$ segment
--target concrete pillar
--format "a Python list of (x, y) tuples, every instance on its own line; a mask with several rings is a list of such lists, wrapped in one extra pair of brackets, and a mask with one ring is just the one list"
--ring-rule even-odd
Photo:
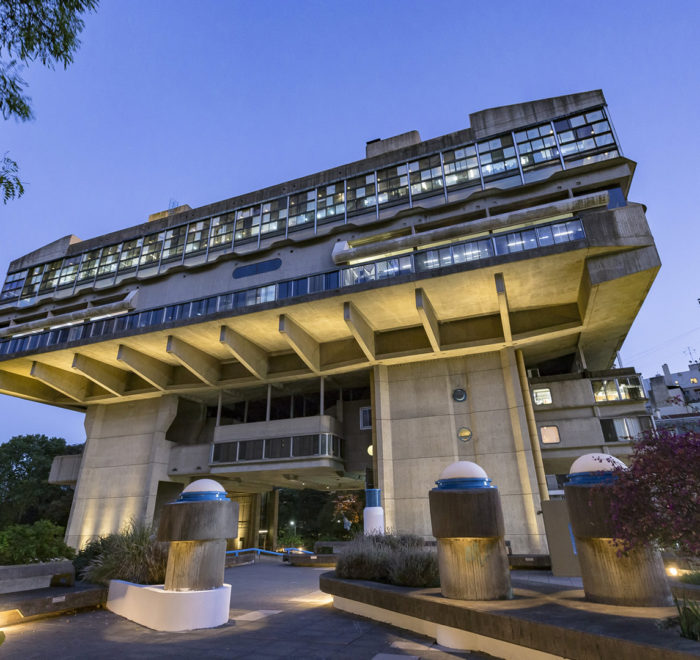
[(586, 597), (591, 601), (615, 605), (634, 606), (666, 606), (671, 604), (671, 596), (662, 560), (657, 549), (648, 547), (631, 550), (627, 555), (618, 555), (618, 548), (612, 543), (614, 535), (611, 511), (612, 496), (611, 487), (615, 480), (614, 468), (625, 466), (620, 460), (606, 454), (586, 454), (573, 463), (564, 489)]
[(268, 550), (275, 550), (277, 545), (279, 506), (279, 491), (277, 488), (273, 488), (273, 490), (268, 493), (266, 517), (267, 515), (268, 541)]
[[(429, 538), (432, 534), (427, 494), (444, 465), (459, 460), (473, 461), (482, 466), (500, 487), (500, 497), (509, 541), (514, 553), (545, 554), (547, 549), (542, 517), (538, 515), (540, 502), (525, 410), (515, 354), (511, 348), (500, 352), (375, 367), (372, 380), (376, 470), (376, 486), (381, 489), (387, 529), (412, 532)], [(460, 439), (459, 431), (463, 426), (472, 431), (471, 439), (465, 442)], [(454, 400), (453, 393), (456, 388), (467, 392), (466, 400)]]
[(200, 591), (220, 588), (223, 584), (225, 563), (226, 541), (237, 530), (238, 506), (227, 498), (225, 490), (216, 482), (210, 479), (203, 479), (194, 482), (185, 488), (176, 502), (165, 505), (162, 511), (158, 533), (158, 540), (170, 542), (164, 591)]
[(164, 397), (117, 404), (89, 406), (85, 420), (86, 442), (66, 533), (66, 543), (75, 548), (79, 548), (92, 538), (118, 531), (131, 519), (141, 523), (151, 524), (154, 516), (159, 483), (171, 481), (167, 469), (172, 442), (166, 440), (166, 433), (177, 415), (177, 396), (170, 395)]
[(512, 598), (509, 563), (505, 545), (503, 516), (498, 491), (492, 484), (485, 471), (473, 462), (459, 461), (447, 467), (442, 473), (437, 483), (438, 487), (429, 492), (431, 519), (433, 535), (437, 538), (441, 590), (444, 597), (466, 600), (491, 600)]

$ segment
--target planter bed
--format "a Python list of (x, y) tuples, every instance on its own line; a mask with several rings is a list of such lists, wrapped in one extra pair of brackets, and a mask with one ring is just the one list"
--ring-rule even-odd
[(659, 629), (656, 620), (672, 616), (676, 608), (626, 608), (586, 603), (581, 590), (564, 589), (560, 586), (513, 581), (515, 599), (510, 601), (460, 601), (443, 598), (439, 589), (424, 589), (400, 587), (362, 580), (348, 580), (336, 578), (334, 571), (320, 575), (320, 590), (333, 596), (337, 608), (435, 638), (441, 644), (448, 647), (489, 653), (497, 657), (516, 658), (523, 660), (566, 658), (577, 660), (599, 660), (604, 657), (619, 660), (686, 660), (700, 657), (700, 644), (680, 637), (676, 629)]
[(72, 586), (75, 581), (75, 571), (71, 560), (60, 560), (56, 561), (18, 565), (0, 566), (0, 594), (12, 593), (43, 588), (51, 586)]

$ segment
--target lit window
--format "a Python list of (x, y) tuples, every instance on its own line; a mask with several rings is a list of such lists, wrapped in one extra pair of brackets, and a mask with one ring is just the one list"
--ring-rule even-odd
[(533, 389), (533, 396), (535, 405), (544, 405), (551, 404), (552, 402), (551, 390), (548, 388), (542, 388), (540, 389)]
[(693, 384), (698, 384), (698, 379), (694, 377), (691, 377), (690, 379), (690, 383)]
[(360, 430), (369, 430), (372, 428), (371, 407), (362, 407), (359, 409), (360, 419)]
[(557, 426), (544, 426), (540, 427), (540, 431), (542, 444), (555, 444), (560, 443), (560, 438), (558, 428)]

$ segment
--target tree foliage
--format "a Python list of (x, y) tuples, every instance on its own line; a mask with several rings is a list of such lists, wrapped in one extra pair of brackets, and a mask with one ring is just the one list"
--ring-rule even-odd
[[(37, 61), (52, 70), (58, 64), (65, 68), (71, 63), (80, 43), (78, 36), (84, 28), (83, 14), (96, 8), (99, 0), (0, 0), (0, 112), (5, 120), (12, 118), (22, 121), (33, 119), (30, 97), (26, 93), (27, 84), (22, 75), (24, 66)], [(11, 199), (21, 197), (24, 192), (24, 187), (17, 174), (18, 170), (17, 163), (5, 154), (0, 164), (0, 188), (4, 204)]]
[(59, 455), (80, 453), (83, 445), (68, 445), (64, 439), (42, 435), (23, 435), (14, 437), (0, 446), (0, 530), (12, 524), (31, 524), (41, 519), (45, 519), (62, 526), (66, 525), (73, 495), (72, 489), (66, 486), (50, 485), (48, 479), (53, 458)]
[(623, 552), (649, 543), (700, 557), (700, 497), (699, 493), (700, 475), (700, 434), (690, 431), (678, 433), (668, 430), (660, 430), (646, 433), (635, 445), (629, 469), (616, 468), (617, 479), (612, 486), (612, 502), (611, 511), (617, 539)]

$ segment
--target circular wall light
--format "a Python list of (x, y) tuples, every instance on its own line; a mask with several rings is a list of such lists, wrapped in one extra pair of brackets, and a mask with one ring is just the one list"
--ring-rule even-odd
[(472, 438), (472, 432), (469, 428), (465, 427), (461, 427), (458, 431), (458, 439), (464, 442), (469, 442)]
[(465, 401), (467, 397), (467, 393), (464, 389), (458, 388), (453, 391), (452, 396), (453, 400), (457, 402), (461, 402)]

